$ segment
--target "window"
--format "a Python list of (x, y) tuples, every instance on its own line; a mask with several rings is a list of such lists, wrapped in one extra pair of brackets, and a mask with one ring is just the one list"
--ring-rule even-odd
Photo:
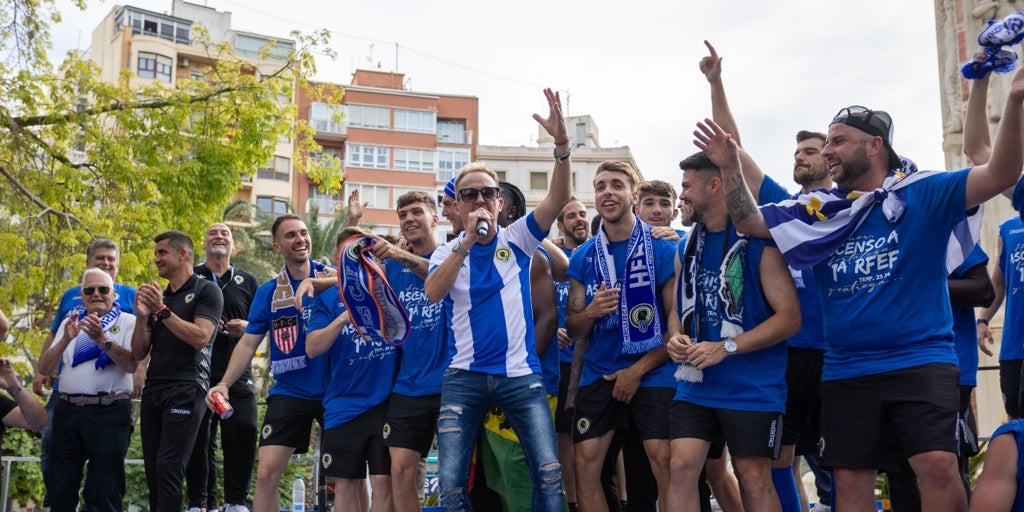
[(313, 152), (310, 156), (311, 159), (320, 161), (325, 159), (328, 156), (332, 157), (338, 160), (342, 159), (341, 149), (337, 148), (323, 147), (319, 151)]
[(260, 50), (269, 44), (273, 45), (266, 56), (267, 60), (282, 61), (287, 60), (289, 54), (294, 48), (294, 43), (290, 41), (271, 39), (242, 34), (237, 34), (235, 40), (235, 48), (236, 54), (244, 57), (255, 58), (260, 58)]
[(359, 195), (361, 200), (368, 203), (367, 208), (387, 209), (390, 208), (389, 193), (389, 187), (384, 186), (364, 184), (346, 183), (345, 186), (344, 196), (346, 197), (351, 194), (353, 190), (359, 190)]
[(581, 146), (585, 145), (586, 141), (586, 123), (577, 123), (575, 129), (575, 146)]
[(395, 130), (425, 133), (436, 133), (436, 112), (404, 109), (395, 109)]
[(437, 152), (437, 159), (438, 181), (447, 181), (455, 177), (460, 170), (469, 163), (470, 157), (470, 153), (468, 149), (456, 149), (440, 148)]
[(137, 73), (140, 78), (154, 78), (169, 83), (171, 82), (172, 74), (172, 60), (168, 57), (162, 55), (146, 52), (139, 52), (138, 57), (138, 66)]
[(347, 105), (347, 122), (348, 126), (357, 127), (379, 129), (390, 129), (390, 109), (386, 107), (382, 107), (363, 105)]
[(389, 168), (388, 157), (389, 159), (388, 147), (384, 146), (377, 146), (361, 144), (348, 144), (346, 147), (346, 165), (357, 167), (366, 168), (385, 169)]
[(318, 102), (313, 102), (310, 107), (310, 123), (316, 131), (342, 134), (346, 134), (346, 126), (344, 118), (345, 110), (341, 105), (334, 105)]
[(274, 156), (268, 163), (266, 167), (262, 167), (257, 170), (257, 177), (263, 179), (273, 179), (288, 182), (290, 178), (290, 158), (279, 156)]
[(191, 22), (161, 15), (155, 13), (135, 11), (130, 8), (124, 8), (119, 15), (118, 25), (132, 26), (133, 33), (156, 37), (170, 41), (187, 45), (191, 44), (190, 34)]
[(284, 214), (288, 213), (288, 206), (287, 201), (281, 198), (266, 196), (257, 196), (257, 208), (260, 213), (271, 215), (276, 218)]
[(497, 175), (498, 181), (508, 181), (507, 176), (507, 170), (495, 170), (495, 174)]
[(316, 207), (319, 213), (330, 214), (335, 214), (341, 206), (341, 202), (337, 193), (333, 194), (322, 192), (317, 185), (309, 185), (309, 198), (307, 204), (307, 212)]
[(196, 80), (204, 80), (205, 75), (202, 69), (196, 68), (190, 68), (189, 73), (189, 78)]
[(546, 190), (548, 187), (548, 178), (546, 172), (539, 172), (535, 171), (530, 173), (530, 190)]
[(440, 119), (437, 122), (437, 138), (438, 142), (457, 144), (463, 144), (467, 143), (467, 134), (465, 122), (460, 120)]
[(426, 171), (433, 172), (434, 166), (435, 152), (431, 150), (412, 149), (404, 148), (395, 148), (395, 159), (394, 168), (398, 170), (421, 171)]

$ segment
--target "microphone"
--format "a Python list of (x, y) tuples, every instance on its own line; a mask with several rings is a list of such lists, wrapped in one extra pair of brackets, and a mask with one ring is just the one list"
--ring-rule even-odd
[(477, 232), (479, 238), (486, 238), (489, 232), (489, 226), (486, 220), (482, 219), (478, 221), (476, 228)]

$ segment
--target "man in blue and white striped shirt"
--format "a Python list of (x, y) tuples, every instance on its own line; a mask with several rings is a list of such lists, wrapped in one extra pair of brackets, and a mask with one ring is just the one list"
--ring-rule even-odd
[(550, 111), (546, 119), (534, 113), (534, 117), (554, 140), (556, 160), (548, 194), (529, 215), (502, 229), (495, 222), (503, 204), (495, 172), (478, 163), (469, 164), (456, 178), (457, 210), (467, 231), (434, 251), (425, 288), (429, 301), (445, 300), (451, 324), (447, 350), (452, 359), (444, 374), (438, 427), (441, 497), (444, 510), (470, 510), (467, 486), (471, 454), (486, 411), (491, 407), (501, 408), (521, 441), (533, 483), (533, 511), (561, 511), (562, 490), (553, 423), (536, 354), (530, 294), (530, 258), (571, 196), (568, 140), (558, 93), (545, 89)]

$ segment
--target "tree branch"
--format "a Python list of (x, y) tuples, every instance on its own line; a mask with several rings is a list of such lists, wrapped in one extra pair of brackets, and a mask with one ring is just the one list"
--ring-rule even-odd
[(72, 223), (81, 224), (80, 219), (73, 215), (54, 208), (47, 205), (40, 199), (29, 191), (10, 171), (6, 165), (0, 165), (0, 173), (18, 189), (18, 191), (43, 210), (39, 215), (49, 213), (61, 218), (67, 222), (70, 229), (72, 227)]

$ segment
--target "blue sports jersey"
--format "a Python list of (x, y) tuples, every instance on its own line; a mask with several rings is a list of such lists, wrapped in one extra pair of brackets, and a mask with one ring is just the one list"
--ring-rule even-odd
[(956, 224), (965, 219), (965, 189), (967, 170), (935, 173), (894, 193), (907, 203), (902, 217), (894, 223), (887, 220), (880, 205), (873, 208), (853, 234), (830, 256), (813, 268), (822, 302), (825, 332), (829, 345), (825, 355), (823, 381), (860, 377), (933, 363), (957, 364), (952, 341), (952, 315), (946, 280), (946, 254), (950, 233)]
[[(548, 345), (546, 352), (543, 354), (538, 354), (542, 370), (543, 381), (546, 394), (557, 397), (560, 377), (560, 360), (557, 331)], [(551, 263), (550, 256), (542, 244), (537, 250), (547, 261), (550, 269)], [(556, 284), (556, 302), (557, 300), (557, 282)]]
[(999, 232), (1002, 245), (998, 263), (1004, 277), (1005, 285), (1004, 322), (999, 357), (1000, 361), (1024, 359), (1024, 289), (1024, 223), (1018, 215), (1005, 221), (1000, 225)]
[(1015, 497), (1011, 512), (1024, 512), (1024, 485), (1020, 484), (1021, 478), (1024, 477), (1024, 420), (1014, 420), (1002, 425), (995, 430), (991, 437), (992, 440), (1001, 435), (1007, 434), (1014, 437), (1017, 451), (1017, 456), (1016, 479), (1018, 483), (1016, 490)]
[[(496, 234), (489, 243), (475, 243), (469, 249), (470, 254), (463, 261), (454, 284), (444, 300), (451, 327), (448, 344), (450, 367), (487, 374), (514, 377), (540, 373), (541, 369), (535, 346), (529, 268), (532, 255), (546, 235), (531, 213), (505, 228), (498, 226)], [(465, 233), (437, 248), (431, 257), (430, 268), (431, 273), (451, 256), (453, 245), (463, 243)]]
[[(386, 401), (391, 393), (397, 369), (398, 358), (395, 347), (385, 342), (368, 342), (357, 333), (352, 324), (347, 323), (325, 356), (329, 364), (330, 380), (323, 398), (324, 412), (324, 428), (329, 429), (343, 425)], [(315, 296), (308, 328), (310, 332), (325, 328), (346, 310), (340, 299), (338, 287), (334, 285)]]
[[(728, 356), (717, 364), (704, 369), (702, 382), (677, 381), (674, 401), (684, 401), (711, 408), (764, 412), (781, 412), (785, 411), (787, 350), (785, 343), (779, 343), (759, 350)], [(693, 332), (692, 337), (695, 342), (720, 341), (722, 324), (726, 310), (742, 310), (742, 326), (744, 331), (752, 329), (774, 314), (766, 301), (761, 287), (759, 265), (767, 240), (751, 238), (747, 240), (747, 254), (744, 262), (740, 298), (742, 305), (727, 305), (720, 290), (723, 246), (728, 242), (730, 248), (740, 239), (730, 223), (727, 241), (725, 231), (715, 233), (706, 232), (703, 254), (696, 255), (698, 262)], [(685, 245), (680, 245), (678, 253), (680, 261), (684, 261)]]
[[(821, 301), (817, 288), (813, 271), (809, 269), (800, 271), (790, 268), (801, 308), (802, 324), (799, 332), (787, 340), (788, 346), (799, 348), (818, 350), (824, 350), (828, 347), (824, 332)], [(781, 185), (768, 176), (764, 176), (758, 198), (758, 206), (779, 202), (794, 198)]]
[[(568, 281), (555, 281), (556, 300), (558, 311), (558, 328), (565, 328), (566, 308), (570, 285)], [(560, 364), (571, 364), (575, 343), (575, 341), (565, 348), (558, 348), (559, 360)]]
[[(977, 326), (974, 308), (969, 306), (952, 306), (954, 343), (960, 374), (960, 385), (977, 386), (977, 373), (979, 361), (977, 338)], [(979, 265), (983, 265), (988, 262), (988, 257), (979, 244), (974, 249), (967, 258), (949, 277), (953, 279), (959, 279), (969, 270)]]
[[(606, 375), (610, 375), (637, 362), (645, 354), (622, 354), (622, 332), (617, 311), (600, 319), (595, 320), (589, 338), (589, 345), (584, 357), (584, 362), (579, 383), (581, 387), (592, 383)], [(594, 259), (595, 251), (595, 239), (591, 238), (573, 252), (568, 271), (568, 276), (585, 287), (587, 305), (591, 302), (600, 287), (599, 278), (595, 271)], [(666, 327), (668, 314), (672, 314), (662, 302), (662, 286), (675, 275), (674, 261), (677, 243), (654, 238), (651, 245), (654, 252), (656, 294), (660, 309), (663, 333)], [(669, 359), (664, 365), (645, 374), (641, 382), (641, 387), (675, 387), (674, 366)], [(609, 243), (616, 268), (616, 276), (628, 276), (625, 269), (629, 240)]]
[(448, 328), (443, 302), (433, 303), (428, 300), (424, 291), (424, 280), (403, 265), (389, 258), (385, 263), (385, 271), (389, 283), (398, 295), (403, 306), (408, 313), (412, 330), (407, 340), (399, 348), (399, 369), (393, 392), (409, 396), (426, 396), (440, 393), (443, 372), (447, 364), (446, 352), (447, 346)]
[[(82, 310), (81, 285), (70, 288), (64, 292), (58, 304), (57, 310), (50, 328), (50, 333), (56, 333), (62, 321), (68, 317), (72, 312), (77, 313)], [(134, 314), (134, 302), (137, 292), (135, 288), (115, 282), (114, 287), (114, 301), (119, 307), (121, 311)]]
[[(267, 394), (287, 396), (309, 400), (322, 400), (328, 379), (327, 357), (319, 357), (311, 359), (306, 356), (305, 340), (313, 299), (303, 296), (303, 309), (301, 313), (295, 308), (292, 296), (286, 296), (276, 293), (281, 284), (277, 276), (258, 288), (250, 308), (246, 333), (262, 337), (270, 333), (269, 345), (271, 368), (275, 382)], [(293, 292), (302, 279), (294, 279), (288, 274), (288, 285)]]

